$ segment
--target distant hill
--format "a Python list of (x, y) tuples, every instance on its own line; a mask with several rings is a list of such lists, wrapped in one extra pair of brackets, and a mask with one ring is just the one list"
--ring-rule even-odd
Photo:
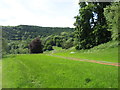
[(74, 31), (74, 28), (64, 27), (43, 27), (39, 26), (25, 25), (20, 25), (16, 26), (2, 26), (3, 33), (2, 31), (3, 35), (3, 37), (7, 38), (9, 40), (16, 40), (27, 39), (29, 37), (30, 38), (34, 38), (38, 36), (45, 37), (49, 35), (58, 35), (62, 32), (70, 32)]

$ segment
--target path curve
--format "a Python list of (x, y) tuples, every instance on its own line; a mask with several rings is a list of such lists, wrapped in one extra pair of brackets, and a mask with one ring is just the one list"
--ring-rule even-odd
[(120, 63), (109, 62), (105, 61), (100, 61), (94, 60), (82, 59), (78, 58), (68, 57), (61, 56), (49, 54), (48, 56), (58, 57), (61, 58), (73, 60), (80, 61), (88, 62), (101, 64), (108, 65), (116, 66), (120, 66)]

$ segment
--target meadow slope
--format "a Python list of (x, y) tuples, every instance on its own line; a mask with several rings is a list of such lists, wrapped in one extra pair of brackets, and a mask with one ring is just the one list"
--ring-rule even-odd
[[(60, 56), (69, 57), (83, 59), (91, 60), (104, 61), (109, 62), (118, 63), (118, 53), (119, 55), (118, 50), (118, 42), (107, 42), (109, 43), (102, 44), (90, 49), (86, 50), (76, 50), (73, 48), (72, 48), (68, 50), (64, 50), (57, 47), (54, 47), (55, 50), (47, 54), (51, 54), (52, 52), (52, 55), (56, 55)], [(73, 52), (75, 53), (70, 53)]]
[(10, 55), (3, 58), (3, 88), (117, 88), (118, 86), (118, 67), (114, 66), (103, 65), (94, 63), (86, 62), (75, 61), (71, 60), (63, 59), (58, 57), (48, 56), (44, 54), (37, 54), (29, 55), (31, 54), (28, 54), (24, 55)]

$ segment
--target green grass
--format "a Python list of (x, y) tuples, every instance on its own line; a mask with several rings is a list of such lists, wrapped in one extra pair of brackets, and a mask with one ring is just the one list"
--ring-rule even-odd
[(115, 48), (105, 49), (101, 50), (97, 50), (93, 51), (87, 50), (77, 51), (73, 51), (76, 52), (72, 54), (70, 53), (71, 51), (72, 50), (68, 51), (70, 50), (66, 51), (59, 52), (52, 54), (55, 55), (63, 56), (67, 57), (71, 57), (83, 59), (94, 60), (103, 61), (114, 62), (118, 62), (118, 48), (117, 47)]
[(76, 61), (63, 59), (55, 57), (44, 55), (46, 54), (37, 54), (31, 55), (27, 54), (29, 55), (13, 55), (7, 56), (4, 58), (3, 59), (2, 66), (3, 64), (3, 88), (117, 88), (118, 86), (118, 81), (117, 83), (118, 77), (118, 67), (114, 66), (104, 65), (93, 63)]
[(2, 60), (0, 58), (0, 90), (2, 87)]
[[(83, 59), (94, 60), (102, 61), (113, 62), (118, 62), (118, 42), (114, 41), (115, 42), (110, 42), (103, 44), (100, 45), (90, 49), (86, 50), (77, 50), (73, 49), (73, 48), (68, 50), (64, 50), (53, 53), (53, 55), (65, 56), (66, 57), (71, 57)], [(72, 54), (70, 52), (76, 52)]]
[(53, 49), (56, 51), (64, 50), (60, 47), (54, 46), (53, 46)]

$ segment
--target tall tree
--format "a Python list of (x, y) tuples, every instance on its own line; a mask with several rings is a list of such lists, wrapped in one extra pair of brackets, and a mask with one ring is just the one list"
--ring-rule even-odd
[(106, 22), (106, 20), (104, 14), (104, 8), (112, 3), (108, 2), (94, 2), (96, 3), (92, 3), (96, 6), (93, 8), (95, 8), (94, 12), (96, 15), (96, 19), (94, 23), (93, 32), (94, 39), (95, 41), (95, 45), (96, 45), (107, 42), (110, 40), (111, 40), (111, 32), (107, 30), (108, 26)]
[(76, 22), (73, 24), (77, 27), (74, 29), (76, 29), (78, 33), (78, 38), (77, 36), (78, 40), (79, 44), (78, 42), (78, 47), (79, 49), (83, 49), (90, 48), (91, 47), (90, 42), (91, 44), (90, 35), (92, 31), (91, 26), (91, 24), (93, 20), (93, 13), (92, 13), (94, 5), (90, 3), (91, 4), (86, 5), (88, 4), (84, 2), (80, 2), (79, 4), (80, 6), (79, 15), (76, 16), (75, 19), (76, 17)]
[(120, 2), (114, 2), (114, 4), (113, 2), (111, 6), (107, 6), (104, 10), (105, 10), (104, 14), (107, 20), (108, 26), (109, 26), (108, 30), (111, 31), (112, 31), (112, 40), (118, 40), (120, 36), (120, 31), (119, 33), (120, 27), (120, 23), (119, 25), (120, 21)]
[(78, 33), (78, 47), (76, 48), (81, 49), (88, 49), (94, 46), (99, 44), (104, 43), (110, 40), (111, 34), (108, 30), (107, 32), (107, 27), (106, 20), (104, 16), (104, 8), (111, 3), (98, 2), (92, 3), (93, 2), (86, 3), (88, 2), (80, 2), (79, 5), (80, 6), (79, 13), (75, 18), (76, 18), (76, 22), (74, 23), (75, 27), (75, 29)]

